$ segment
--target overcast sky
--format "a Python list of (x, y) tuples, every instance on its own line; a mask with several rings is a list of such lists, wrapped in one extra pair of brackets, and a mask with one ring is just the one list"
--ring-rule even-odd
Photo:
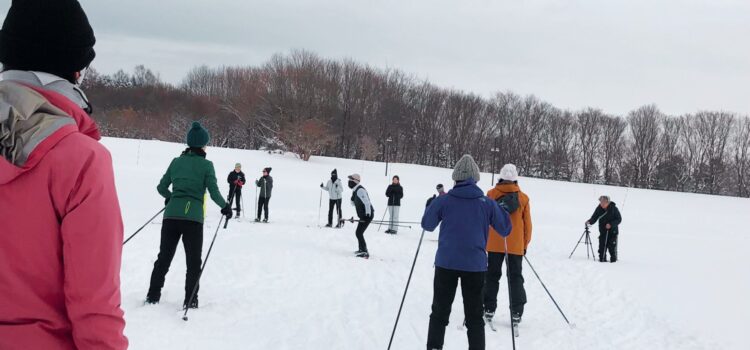
[[(307, 49), (328, 58), (349, 58), (378, 67), (397, 68), (443, 86), (490, 96), (493, 92), (510, 90), (523, 94), (534, 94), (556, 106), (576, 110), (590, 105), (620, 115), (643, 104), (655, 103), (666, 113), (679, 114), (705, 109), (719, 109), (750, 114), (750, 0), (735, 0), (355, 0), (311, 1), (295, 0), (81, 0), (98, 35), (96, 68), (106, 73), (143, 64), (159, 72), (164, 80), (178, 83), (187, 70), (196, 65), (258, 65), (275, 53), (285, 53), (292, 49)], [(0, 9), (6, 13), (11, 1), (0, 0)]]

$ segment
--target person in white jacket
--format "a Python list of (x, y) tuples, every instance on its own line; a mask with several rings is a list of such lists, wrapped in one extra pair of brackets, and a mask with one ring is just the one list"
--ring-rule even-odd
[(335, 169), (331, 172), (331, 177), (325, 185), (321, 183), (320, 187), (329, 193), (329, 201), (328, 222), (326, 227), (332, 227), (333, 211), (335, 206), (338, 217), (336, 228), (340, 228), (342, 225), (341, 221), (342, 219), (342, 211), (341, 207), (342, 203), (343, 188), (341, 180), (337, 176), (337, 170)]

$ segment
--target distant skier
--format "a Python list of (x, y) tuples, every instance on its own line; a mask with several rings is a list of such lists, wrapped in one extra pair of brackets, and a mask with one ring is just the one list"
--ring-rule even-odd
[(390, 218), (389, 223), (389, 228), (384, 232), (391, 234), (397, 234), (398, 229), (401, 200), (403, 197), (403, 188), (400, 183), (400, 179), (398, 175), (392, 177), (392, 183), (388, 186), (386, 191), (386, 195), (388, 199), (388, 210)]
[(369, 258), (369, 254), (364, 236), (365, 231), (374, 217), (374, 208), (371, 203), (367, 190), (360, 184), (361, 178), (359, 174), (353, 174), (348, 176), (348, 185), (352, 192), (351, 201), (356, 210), (359, 220), (356, 230), (356, 235), (358, 242), (358, 249), (355, 253), (357, 257), (365, 258)]
[[(487, 196), (496, 201), (509, 212), (512, 224), (512, 231), (507, 238), (509, 273), (508, 280), (510, 285), (512, 305), (510, 305), (512, 324), (517, 325), (521, 321), (527, 299), (524, 287), (524, 278), (522, 274), (523, 257), (531, 240), (532, 230), (529, 197), (518, 187), (518, 172), (516, 166), (512, 164), (505, 164), (500, 173), (500, 179), (495, 187), (488, 191)], [(502, 268), (506, 253), (505, 248), (505, 242), (498, 235), (490, 234), (487, 247), (488, 255), (488, 270), (485, 281), (484, 298), (485, 321), (492, 322), (497, 306), (497, 297), (499, 289), (499, 281), (502, 275)]]
[(488, 263), (486, 249), (490, 225), (503, 237), (507, 237), (511, 230), (510, 218), (507, 213), (498, 206), (497, 202), (485, 196), (476, 183), (480, 178), (479, 168), (471, 156), (465, 154), (456, 164), (452, 176), (456, 184), (448, 195), (437, 197), (427, 209), (422, 219), (422, 228), (431, 232), (440, 225), (439, 243), (435, 259), (434, 292), (428, 332), (427, 349), (442, 349), (445, 334), (459, 278), (461, 283), (465, 320), (469, 345), (469, 349), (485, 349), (485, 341), (482, 292)]
[(342, 212), (341, 208), (342, 200), (342, 195), (344, 190), (341, 181), (337, 176), (337, 170), (335, 169), (331, 172), (331, 177), (325, 185), (322, 182), (320, 185), (321, 188), (329, 193), (329, 201), (328, 222), (326, 227), (332, 227), (333, 211), (335, 206), (338, 217), (336, 228), (341, 228)]
[(272, 168), (268, 167), (263, 169), (263, 176), (255, 182), (257, 187), (260, 188), (260, 192), (258, 200), (258, 208), (256, 217), (255, 222), (261, 222), (261, 214), (265, 213), (263, 220), (264, 224), (268, 222), (269, 212), (269, 204), (273, 187), (273, 178), (269, 175)]
[(428, 199), (426, 203), (426, 207), (430, 207), (429, 206), (438, 196), (442, 196), (446, 194), (443, 184), (438, 184), (436, 187), (437, 195), (434, 195)]
[[(157, 187), (158, 192), (165, 198), (166, 207), (161, 232), (160, 250), (152, 272), (146, 303), (153, 304), (159, 303), (163, 286), (178, 244), (181, 237), (185, 250), (187, 270), (183, 308), (198, 308), (198, 292), (190, 302), (190, 297), (194, 288), (198, 282), (202, 261), (201, 257), (203, 240), (204, 206), (204, 196), (207, 189), (215, 204), (222, 208), (221, 213), (230, 219), (232, 215), (231, 204), (225, 201), (218, 188), (213, 163), (206, 159), (206, 147), (210, 138), (207, 130), (202, 127), (200, 123), (194, 121), (187, 135), (187, 149), (178, 157), (173, 159)], [(168, 190), (171, 184), (172, 191)]]
[(236, 162), (235, 169), (231, 172), (230, 172), (227, 178), (227, 181), (229, 185), (229, 195), (227, 201), (234, 193), (234, 198), (236, 205), (236, 216), (239, 218), (241, 211), (245, 208), (241, 208), (242, 187), (245, 185), (246, 181), (245, 174), (241, 170), (241, 164)]
[(599, 204), (590, 219), (586, 221), (586, 225), (592, 225), (598, 221), (599, 223), (599, 262), (607, 262), (606, 251), (608, 250), (611, 256), (610, 261), (612, 263), (616, 262), (618, 254), (617, 246), (619, 231), (619, 226), (622, 221), (621, 215), (615, 203), (610, 201), (608, 196), (604, 195), (599, 198)]

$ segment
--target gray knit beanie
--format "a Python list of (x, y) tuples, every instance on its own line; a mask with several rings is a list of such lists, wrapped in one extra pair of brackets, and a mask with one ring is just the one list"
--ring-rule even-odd
[(472, 179), (476, 182), (480, 182), (480, 171), (478, 166), (474, 160), (469, 154), (463, 156), (456, 164), (453, 171), (452, 176), (453, 180), (458, 182), (467, 180)]

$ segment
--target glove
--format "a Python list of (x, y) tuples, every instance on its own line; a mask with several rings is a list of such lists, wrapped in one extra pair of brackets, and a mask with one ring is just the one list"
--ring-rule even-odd
[(527, 252), (527, 251), (526, 247), (524, 250), (524, 254), (522, 255), (526, 256)]
[(320, 185), (320, 188), (323, 188), (324, 186), (322, 182)]
[(242, 187), (243, 185), (242, 181), (240, 181), (239, 179), (235, 181), (235, 185), (238, 187)]
[(228, 203), (221, 211), (221, 213), (227, 217), (227, 220), (232, 218), (233, 214), (231, 208), (231, 204)]
[(172, 197), (167, 197), (169, 198), (165, 198), (164, 205), (167, 206), (171, 198)]

